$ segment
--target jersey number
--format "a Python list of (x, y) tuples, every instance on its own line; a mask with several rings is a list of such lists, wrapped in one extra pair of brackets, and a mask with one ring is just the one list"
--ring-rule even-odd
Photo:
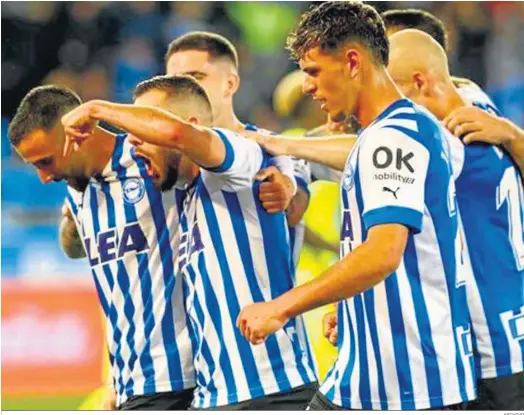
[(524, 270), (524, 243), (523, 226), (521, 213), (522, 209), (521, 206), (524, 205), (523, 196), (523, 191), (522, 186), (518, 179), (514, 167), (510, 167), (505, 170), (501, 181), (497, 189), (496, 202), (497, 211), (503, 206), (504, 202), (507, 202), (508, 217), (509, 225), (509, 237), (513, 250), (518, 270)]

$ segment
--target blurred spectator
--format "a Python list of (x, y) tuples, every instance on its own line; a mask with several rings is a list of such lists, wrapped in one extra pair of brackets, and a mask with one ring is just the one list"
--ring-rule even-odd
[[(27, 91), (40, 84), (52, 83), (67, 86), (78, 92), (84, 100), (99, 98), (130, 102), (132, 89), (140, 81), (164, 71), (163, 56), (169, 41), (189, 31), (204, 30), (217, 32), (231, 39), (239, 52), (241, 84), (235, 99), (235, 107), (241, 119), (275, 131), (299, 125), (320, 124), (323, 115), (312, 101), (304, 97), (295, 103), (293, 112), (272, 109), (272, 96), (279, 80), (296, 68), (285, 48), (286, 35), (296, 25), (297, 17), (311, 2), (118, 2), (101, 1), (97, 2), (3, 2), (2, 7), (2, 173), (2, 211), (7, 222), (2, 222), (2, 234), (23, 236), (39, 243), (50, 244), (48, 253), (58, 249), (55, 234), (59, 208), (65, 195), (65, 188), (58, 186), (44, 187), (28, 173), (16, 154), (11, 152), (5, 132), (8, 120)], [(522, 52), (524, 41), (524, 4), (516, 2), (382, 2), (372, 3), (380, 12), (390, 8), (423, 8), (434, 13), (445, 22), (449, 32), (449, 56), (453, 73), (473, 79), (488, 91), (505, 115), (522, 125), (524, 121), (524, 56)], [(8, 255), (16, 255), (13, 264), (19, 264), (20, 246), (11, 246)], [(34, 227), (36, 222), (45, 224), (50, 228), (46, 231)], [(2, 251), (7, 247), (3, 237)], [(67, 261), (60, 266), (68, 269)], [(9, 229), (9, 223), (17, 225)]]

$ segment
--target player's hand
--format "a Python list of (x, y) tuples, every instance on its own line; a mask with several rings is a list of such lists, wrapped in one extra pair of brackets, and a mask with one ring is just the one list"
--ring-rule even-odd
[(258, 131), (245, 131), (243, 134), (245, 137), (255, 141), (265, 150), (272, 155), (276, 156), (283, 155), (289, 155), (288, 151), (287, 140), (281, 136), (277, 136), (262, 132)]
[(62, 126), (64, 127), (65, 137), (65, 142), (63, 154), (66, 158), (73, 151), (78, 150), (79, 146), (93, 134), (98, 122), (90, 116), (92, 106), (89, 102), (81, 105), (64, 115), (61, 119)]
[(286, 324), (288, 320), (281, 311), (276, 300), (271, 301), (255, 303), (244, 308), (239, 315), (237, 319), (237, 326), (244, 337), (250, 342), (255, 345), (263, 343), (267, 337), (280, 329)]
[(470, 144), (471, 142), (480, 141), (491, 144), (498, 145), (502, 145), (511, 140), (514, 134), (514, 127), (505, 119), (489, 113), (477, 107), (471, 106), (461, 107), (455, 110), (444, 119), (444, 124), (448, 130), (452, 132), (455, 136), (460, 137), (465, 144)]
[(322, 321), (323, 327), (323, 335), (333, 346), (337, 346), (338, 333), (337, 316), (337, 312), (330, 312), (325, 314)]
[(260, 171), (255, 177), (256, 180), (265, 181), (260, 185), (259, 198), (263, 207), (268, 213), (276, 213), (284, 211), (287, 209), (293, 197), (293, 184), (290, 178), (283, 174), (275, 166), (271, 166)]

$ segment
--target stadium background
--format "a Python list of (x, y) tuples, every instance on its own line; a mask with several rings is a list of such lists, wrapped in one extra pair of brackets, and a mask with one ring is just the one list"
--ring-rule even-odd
[[(6, 133), (9, 121), (22, 97), (35, 85), (53, 83), (72, 87), (86, 100), (100, 98), (129, 103), (132, 89), (139, 81), (163, 72), (163, 55), (168, 44), (174, 38), (191, 30), (208, 30), (223, 34), (233, 41), (239, 52), (241, 87), (235, 99), (237, 113), (241, 119), (275, 131), (304, 127), (298, 119), (273, 109), (273, 93), (281, 78), (296, 67), (289, 59), (284, 47), (286, 35), (310, 2), (277, 3), (255, 2), (1, 2), (2, 39), (1, 176), (1, 229), (2, 323), (1, 329), (2, 409), (75, 409), (88, 394), (102, 383), (104, 350), (102, 319), (86, 260), (69, 260), (60, 250), (58, 239), (60, 208), (65, 195), (65, 185), (57, 182), (43, 187), (32, 168), (26, 165), (11, 151)], [(473, 79), (488, 92), (504, 114), (520, 124), (524, 125), (524, 4), (499, 2), (373, 2), (379, 10), (414, 7), (427, 9), (442, 19), (450, 31), (450, 61), (453, 74)], [(337, 186), (323, 182), (313, 185), (313, 199), (307, 214), (307, 224), (335, 243), (338, 225), (335, 212)], [(298, 279), (302, 282), (314, 277), (336, 258), (331, 253), (306, 247), (299, 266)], [(323, 360), (323, 371), (335, 352), (320, 335), (320, 323), (309, 326), (318, 353), (329, 358)], [(309, 322), (321, 319), (322, 311), (309, 314)]]

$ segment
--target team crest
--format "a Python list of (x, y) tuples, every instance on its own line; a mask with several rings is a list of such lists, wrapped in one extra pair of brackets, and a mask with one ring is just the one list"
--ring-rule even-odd
[(353, 187), (354, 183), (354, 172), (350, 162), (348, 162), (345, 167), (342, 178), (342, 187), (347, 191), (348, 191)]
[(129, 178), (124, 181), (123, 186), (123, 195), (125, 202), (131, 204), (135, 204), (142, 200), (145, 194), (145, 186), (142, 180), (135, 178)]

